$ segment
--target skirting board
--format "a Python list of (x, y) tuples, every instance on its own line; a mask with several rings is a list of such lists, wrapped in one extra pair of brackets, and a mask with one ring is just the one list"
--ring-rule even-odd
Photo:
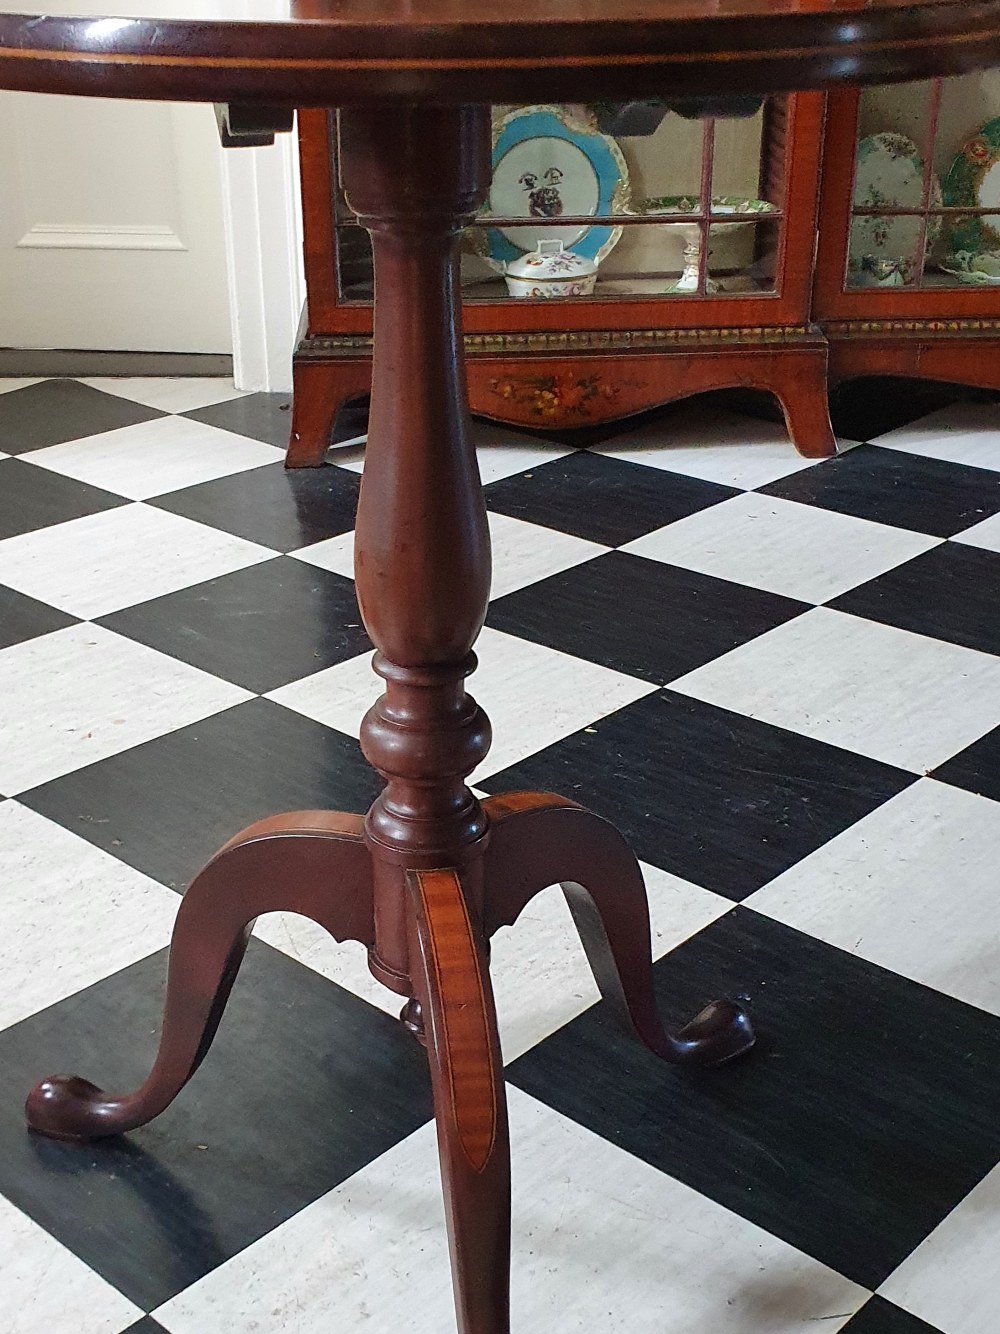
[(168, 377), (185, 376), (232, 377), (234, 359), (228, 354), (212, 354), (100, 351), (61, 349), (0, 349), (0, 377), (97, 376), (120, 377)]

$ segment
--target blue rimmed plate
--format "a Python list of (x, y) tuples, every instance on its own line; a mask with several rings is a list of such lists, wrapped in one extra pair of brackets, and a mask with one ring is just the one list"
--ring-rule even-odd
[(557, 105), (521, 107), (494, 123), (493, 175), (485, 221), (489, 215), (526, 218), (526, 226), (478, 228), (472, 247), (497, 271), (527, 252), (534, 250), (540, 240), (557, 239), (581, 256), (599, 263), (616, 245), (622, 233), (621, 226), (581, 225), (561, 227), (531, 225), (531, 219), (565, 216), (600, 216), (625, 211), (629, 201), (627, 166), (616, 141)]

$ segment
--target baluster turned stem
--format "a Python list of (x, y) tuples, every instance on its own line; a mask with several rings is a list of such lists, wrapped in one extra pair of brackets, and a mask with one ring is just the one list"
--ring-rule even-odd
[(459, 260), (460, 236), (486, 195), (490, 164), (489, 110), (477, 107), (405, 109), (402, 113), (352, 110), (340, 114), (341, 168), (347, 199), (372, 235), (375, 269), (374, 363), (370, 427), (356, 532), (355, 571), (361, 614), (378, 651), (374, 664), (387, 689), (362, 723), (363, 752), (388, 783), (367, 817), (367, 832), (376, 865), (377, 939), (372, 964), (379, 978), (405, 993), (409, 971), (402, 869), (467, 862), (486, 831), (485, 816), (464, 780), (486, 754), (490, 739), (488, 719), (465, 691), (465, 679), (476, 665), (472, 649), (485, 617), (490, 585), (489, 533), (469, 419), (462, 348)]

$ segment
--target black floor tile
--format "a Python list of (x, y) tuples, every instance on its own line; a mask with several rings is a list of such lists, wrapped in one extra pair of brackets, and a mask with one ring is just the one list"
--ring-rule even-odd
[(169, 1334), (152, 1316), (147, 1315), (134, 1324), (128, 1327), (122, 1334)]
[(932, 776), (937, 779), (993, 799), (1000, 802), (1000, 728), (995, 728), (933, 771)]
[(739, 493), (733, 488), (587, 452), (580, 451), (496, 482), (485, 488), (489, 510), (615, 547)]
[(283, 811), (324, 808), (364, 812), (382, 785), (363, 758), (357, 741), (267, 700), (256, 699), (20, 794), (19, 800), (171, 888), (182, 890), (216, 850), (250, 822)]
[(123, 610), (102, 618), (100, 624), (260, 694), (372, 649), (362, 624), (352, 580), (288, 557), (279, 557)]
[(925, 1322), (893, 1305), (876, 1294), (843, 1328), (841, 1334), (943, 1334)]
[(332, 467), (286, 470), (280, 462), (169, 493), (149, 502), (157, 507), (221, 529), (279, 551), (290, 551), (351, 530), (354, 526), (360, 478), (345, 469)]
[(622, 1031), (605, 1005), (594, 1007), (508, 1067), (508, 1080), (569, 1117), (866, 1287), (877, 1287), (1000, 1159), (1000, 1020), (739, 907), (660, 960), (654, 969), (661, 1012), (674, 1023), (717, 995), (745, 995), (761, 1038), (749, 1057), (720, 1069), (686, 1073), (666, 1066)]
[(288, 447), (291, 425), (291, 398), (289, 394), (269, 393), (255, 393), (184, 413), (186, 417), (273, 445), (284, 449)]
[(480, 783), (493, 794), (513, 790), (554, 790), (596, 811), (619, 826), (639, 858), (735, 900), (745, 897), (916, 780), (913, 775), (826, 744), (667, 690), (644, 698)]
[(152, 956), (0, 1033), (0, 1067), (5, 1072), (0, 1110), (0, 1191), (145, 1311), (152, 1310), (412, 1133), (431, 1113), (426, 1056), (395, 1020), (274, 949), (253, 943), (211, 1052), (190, 1084), (157, 1120), (130, 1135), (82, 1145), (46, 1140), (24, 1130), (22, 1107), (25, 1092), (38, 1078), (57, 1071), (79, 1072), (112, 1090), (132, 1089), (146, 1078), (161, 1016), (166, 950)]
[(77, 622), (77, 618), (5, 586), (0, 583), (0, 649), (46, 634)]
[(763, 493), (937, 536), (949, 537), (1000, 511), (1000, 473), (865, 445), (761, 488)]
[(367, 433), (370, 403), (370, 397), (366, 395), (346, 401), (338, 411), (332, 434), (332, 443), (345, 441)]
[(491, 602), (486, 623), (492, 627), (651, 682), (665, 684), (808, 610), (808, 604), (624, 552), (613, 551)]
[(838, 384), (831, 394), (830, 412), (835, 433), (841, 439), (871, 441), (891, 430), (897, 429), (952, 403), (963, 401), (997, 401), (994, 392), (924, 380), (889, 377), (866, 377)]
[[(124, 498), (107, 491), (14, 458), (0, 461), (0, 540), (128, 504)], [(0, 395), (1, 402), (9, 395)]]
[(0, 452), (15, 454), (160, 418), (164, 413), (113, 394), (106, 393), (71, 379), (51, 379), (0, 395)]
[(832, 600), (828, 605), (838, 610), (981, 651), (1000, 655), (1000, 603), (996, 592), (1000, 583), (1000, 554), (956, 543), (945, 543)]

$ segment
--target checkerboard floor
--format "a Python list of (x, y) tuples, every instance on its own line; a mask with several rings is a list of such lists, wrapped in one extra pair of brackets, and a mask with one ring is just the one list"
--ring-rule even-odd
[[(651, 900), (659, 1002), (673, 1020), (720, 993), (745, 997), (762, 1034), (756, 1054), (731, 1068), (690, 1075), (665, 1067), (619, 1032), (601, 1004), (555, 888), (495, 940), (494, 969), (511, 1106), (514, 1183), (513, 1323), (516, 1334), (987, 1334), (1000, 1325), (1000, 893), (1000, 407), (961, 400), (928, 414), (906, 393), (871, 415), (834, 460), (809, 464), (770, 422), (698, 405), (653, 418), (583, 449), (494, 426), (477, 427), (495, 549), (495, 583), (474, 690), (495, 720), (496, 746), (472, 779), (483, 792), (529, 787), (565, 792), (619, 823), (644, 863)], [(364, 444), (344, 441), (322, 471), (284, 472), (287, 403), (206, 380), (0, 381), (0, 1324), (5, 1334), (155, 1334), (445, 1333), (454, 1329), (425, 1057), (392, 1018), (399, 1001), (370, 979), (359, 947), (337, 946), (294, 916), (264, 919), (210, 1059), (165, 1115), (129, 1137), (80, 1148), (27, 1135), (21, 1099), (38, 1076), (72, 1070), (119, 1089), (139, 1083), (153, 1054), (171, 923), (184, 885), (216, 846), (257, 816), (295, 807), (364, 808), (377, 787), (357, 748), (357, 723), (376, 690), (352, 587), (351, 536)]]

